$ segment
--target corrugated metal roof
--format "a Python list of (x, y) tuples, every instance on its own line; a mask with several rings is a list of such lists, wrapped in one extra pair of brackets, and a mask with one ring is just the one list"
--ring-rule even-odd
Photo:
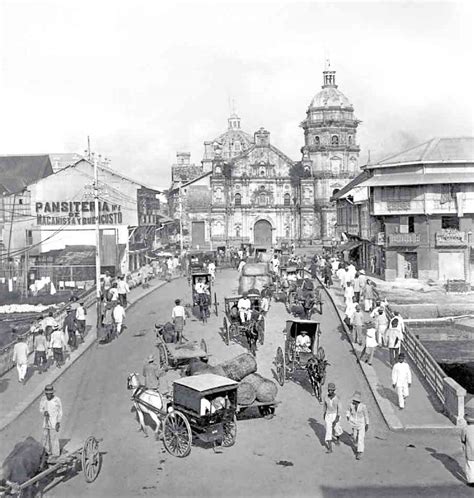
[(53, 170), (49, 155), (14, 155), (10, 156), (0, 156), (0, 183), (8, 193), (15, 193), (21, 191), (26, 186), (36, 182), (40, 179), (53, 174)]
[(368, 171), (365, 170), (352, 180), (335, 194), (331, 198), (330, 200), (333, 201), (344, 197), (346, 193), (350, 192), (353, 188), (361, 186), (362, 182), (368, 178), (370, 174)]
[(174, 381), (174, 384), (178, 384), (192, 389), (201, 392), (223, 387), (223, 388), (237, 386), (238, 383), (228, 378), (213, 374), (202, 374), (184, 378)]
[(472, 175), (468, 175), (461, 173), (453, 173), (449, 174), (445, 173), (415, 174), (391, 174), (375, 175), (359, 185), (359, 187), (390, 186), (417, 185), (455, 183), (474, 183), (474, 178)]
[(366, 166), (369, 169), (417, 163), (434, 163), (457, 162), (474, 162), (474, 137), (447, 137), (443, 138), (434, 138), (429, 141), (388, 157), (375, 164)]

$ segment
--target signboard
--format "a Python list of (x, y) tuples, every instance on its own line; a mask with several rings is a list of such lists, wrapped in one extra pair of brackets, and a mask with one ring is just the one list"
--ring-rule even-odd
[(420, 241), (420, 235), (416, 233), (394, 233), (388, 235), (388, 246), (414, 246), (419, 245)]
[[(35, 206), (37, 221), (37, 225), (92, 225), (96, 223), (95, 208), (94, 201), (48, 201), (46, 202), (36, 202)], [(99, 201), (99, 224), (117, 225), (122, 223), (122, 217), (121, 206), (118, 204), (111, 204), (107, 202)]]
[(461, 247), (466, 246), (466, 233), (456, 230), (451, 230), (447, 229), (436, 233), (436, 247)]

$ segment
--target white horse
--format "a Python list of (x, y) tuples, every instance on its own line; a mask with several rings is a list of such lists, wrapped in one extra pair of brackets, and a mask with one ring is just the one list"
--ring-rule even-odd
[(145, 424), (144, 423), (144, 413), (148, 414), (154, 422), (156, 426), (155, 433), (156, 439), (159, 439), (159, 431), (161, 424), (159, 412), (166, 412), (166, 402), (161, 394), (154, 390), (145, 388), (140, 382), (138, 373), (132, 373), (128, 375), (127, 384), (127, 389), (133, 389), (132, 399), (139, 419), (140, 427), (143, 431), (146, 437), (148, 436)]

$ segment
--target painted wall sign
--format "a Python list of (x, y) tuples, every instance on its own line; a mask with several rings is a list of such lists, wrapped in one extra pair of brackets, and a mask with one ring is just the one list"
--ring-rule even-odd
[[(35, 206), (38, 225), (91, 225), (96, 223), (95, 208), (94, 201), (54, 201), (50, 202), (36, 202)], [(122, 223), (122, 214), (120, 205), (101, 201), (99, 204), (99, 223), (113, 225)]]

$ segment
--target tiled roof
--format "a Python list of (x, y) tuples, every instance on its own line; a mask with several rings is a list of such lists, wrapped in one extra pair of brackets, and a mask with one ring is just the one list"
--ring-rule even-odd
[(27, 186), (42, 178), (46, 177), (53, 174), (53, 170), (49, 155), (14, 155), (10, 156), (0, 156), (0, 184), (6, 193), (15, 193), (22, 190)]
[(429, 141), (386, 158), (376, 164), (366, 166), (370, 169), (416, 163), (451, 162), (474, 162), (474, 137), (447, 137), (445, 138), (434, 138)]

